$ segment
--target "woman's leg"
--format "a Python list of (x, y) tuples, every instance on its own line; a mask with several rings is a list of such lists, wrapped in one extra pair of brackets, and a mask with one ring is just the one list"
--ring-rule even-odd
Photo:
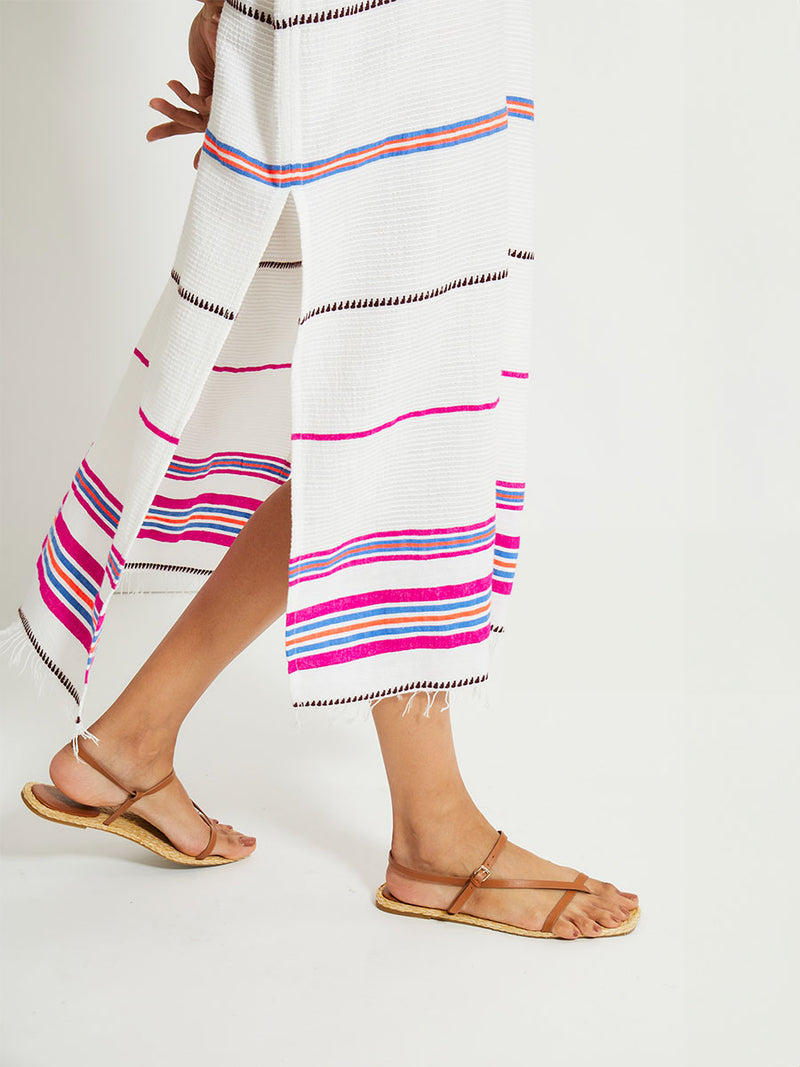
[[(291, 524), (290, 480), (271, 494), (250, 519), (211, 576), (123, 692), (89, 728), (99, 741), (96, 757), (121, 780), (143, 789), (155, 784), (171, 770), (178, 730), (192, 706), (223, 668), (286, 610)], [(394, 818), (392, 848), (397, 861), (407, 866), (467, 876), (489, 851), (497, 832), (469, 796), (457, 764), (444, 690), (434, 693), (430, 718), (418, 714), (426, 697), (420, 694), (403, 717), (408, 695), (383, 699), (372, 708), (389, 783)], [(206, 843), (208, 831), (178, 779), (134, 806), (137, 812), (161, 828), (180, 850), (196, 854)], [(561, 892), (554, 890), (476, 891), (469, 902), (468, 912), (538, 930)], [(596, 932), (595, 924), (615, 926), (637, 902), (633, 894), (619, 894), (611, 884), (589, 880), (588, 886), (603, 897), (590, 905), (577, 893), (556, 924), (554, 933), (567, 937)], [(71, 798), (89, 804), (113, 804), (124, 800), (123, 794), (87, 764), (76, 761), (69, 743), (54, 756), (50, 770), (54, 784)], [(509, 842), (495, 867), (498, 877), (571, 879), (577, 871), (549, 863)], [(395, 878), (387, 876), (388, 890), (404, 901), (437, 907), (446, 905), (453, 896), (449, 889)], [(249, 854), (256, 842), (220, 825), (215, 853), (232, 858)]]
[[(148, 788), (167, 775), (172, 766), (179, 727), (199, 697), (223, 669), (286, 610), (291, 524), (291, 480), (275, 490), (250, 518), (212, 574), (140, 670), (112, 705), (89, 727), (100, 743), (83, 742), (116, 777), (135, 788)], [(208, 830), (178, 779), (161, 791), (134, 804), (134, 811), (160, 827), (181, 851), (199, 852), (207, 841)], [(55, 755), (50, 767), (51, 779), (60, 790), (79, 802), (94, 804), (122, 802), (125, 795), (86, 763), (76, 761), (69, 743)], [(255, 839), (242, 837), (228, 827), (218, 826), (217, 855), (242, 856), (253, 850)]]
[[(373, 713), (389, 784), (393, 815), (392, 852), (398, 863), (412, 868), (467, 877), (479, 865), (497, 839), (497, 828), (482, 815), (466, 788), (457, 763), (445, 693), (439, 690), (434, 696), (429, 718), (419, 713), (427, 706), (425, 694), (418, 694), (407, 715), (401, 715), (409, 696), (385, 698), (374, 705)], [(604, 927), (616, 927), (638, 903), (635, 894), (622, 894), (611, 884), (589, 879), (586, 883), (593, 895), (577, 893), (556, 922), (552, 932), (566, 938), (596, 934)], [(464, 910), (471, 914), (539, 931), (549, 912), (562, 895), (562, 890), (475, 890)], [(547, 861), (509, 842), (493, 868), (498, 878), (512, 878), (572, 880), (578, 872)], [(438, 908), (449, 905), (457, 892), (453, 888), (404, 879), (386, 871), (388, 892), (404, 902)]]

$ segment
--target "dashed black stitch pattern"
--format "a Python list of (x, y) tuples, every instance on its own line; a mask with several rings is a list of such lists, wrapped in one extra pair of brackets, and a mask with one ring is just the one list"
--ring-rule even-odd
[(132, 562), (126, 564), (126, 570), (137, 569), (145, 570), (143, 569), (186, 573), (200, 575), (210, 575), (213, 570), (184, 566), (178, 566), (161, 563)]
[(484, 682), (489, 678), (488, 673), (480, 676), (448, 682), (434, 682), (430, 681), (413, 683), (367, 694), (342, 698), (309, 701), (303, 702), (293, 702), (293, 707), (327, 706), (374, 699), (419, 689), (449, 689)]
[(508, 249), (508, 255), (517, 258), (528, 260), (533, 260), (535, 256), (533, 251), (527, 251), (512, 249)]
[(66, 675), (45, 652), (35, 637), (29, 622), (20, 607), (18, 614), (25, 632), (32, 646), (44, 664), (54, 675), (72, 697), (76, 704), (80, 703), (79, 694), (76, 686), (68, 679)]
[(182, 287), (180, 276), (174, 268), (170, 272), (171, 277), (177, 283), (179, 296), (198, 307), (212, 312), (228, 320), (233, 320), (236, 316), (235, 312), (220, 305), (212, 304), (208, 301), (201, 298)]
[(475, 285), (497, 280), (507, 277), (508, 270), (504, 270), (461, 278), (427, 291), (391, 297), (368, 297), (344, 300), (314, 308), (301, 317), (298, 321), (298, 325), (302, 325), (310, 318), (323, 313), (341, 310), (393, 306), (416, 302), (433, 298), (453, 289), (468, 285)]
[(292, 261), (288, 262), (278, 261), (261, 261), (258, 265), (259, 268), (266, 268), (266, 267), (279, 269), (298, 268), (302, 266), (302, 261)]
[(500, 633), (504, 632), (504, 627), (500, 626), (491, 626), (491, 631), (493, 632)]
[(322, 12), (306, 13), (296, 15), (289, 19), (280, 19), (276, 20), (272, 14), (244, 3), (240, 0), (226, 0), (230, 7), (240, 13), (277, 29), (284, 29), (303, 24), (315, 24), (356, 14), (395, 2), (397, 0), (364, 0), (360, 3), (352, 4)]

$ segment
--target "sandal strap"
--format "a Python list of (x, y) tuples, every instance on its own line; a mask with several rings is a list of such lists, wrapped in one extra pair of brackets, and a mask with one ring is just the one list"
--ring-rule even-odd
[(547, 933), (551, 931), (553, 926), (561, 913), (574, 896), (576, 891), (584, 891), (591, 892), (582, 884), (586, 879), (588, 875), (580, 873), (576, 876), (575, 883), (576, 883), (572, 891), (565, 892), (548, 915), (542, 927), (542, 932)]
[(210, 832), (208, 841), (206, 846), (200, 853), (196, 854), (194, 858), (200, 860), (205, 859), (208, 855), (212, 853), (216, 840), (216, 830), (211, 820), (201, 808), (193, 801), (192, 802), (195, 808), (209, 827)]
[(463, 906), (476, 889), (481, 887), (491, 874), (491, 868), (497, 858), (502, 851), (508, 839), (501, 829), (498, 833), (498, 839), (493, 847), (480, 866), (474, 870), (460, 892), (447, 909), (448, 914), (456, 914)]
[(104, 825), (108, 825), (118, 817), (126, 812), (131, 805), (143, 797), (152, 794), (168, 785), (175, 777), (174, 767), (167, 776), (155, 785), (145, 790), (133, 790), (118, 779), (86, 751), (79, 738), (78, 744), (79, 754), (82, 760), (130, 795), (103, 820)]
[(489, 889), (493, 888), (502, 889), (516, 888), (525, 889), (545, 888), (566, 890), (546, 919), (542, 930), (548, 932), (576, 892), (592, 892), (583, 884), (588, 876), (580, 872), (573, 881), (541, 879), (517, 879), (490, 877), (493, 865), (507, 842), (507, 837), (503, 831), (498, 831), (498, 840), (484, 860), (465, 881), (463, 876), (453, 876), (434, 874), (409, 868), (397, 862), (390, 850), (389, 857), (389, 868), (397, 874), (410, 879), (436, 884), (460, 886), (460, 891), (446, 910), (451, 914), (459, 912), (476, 888)]

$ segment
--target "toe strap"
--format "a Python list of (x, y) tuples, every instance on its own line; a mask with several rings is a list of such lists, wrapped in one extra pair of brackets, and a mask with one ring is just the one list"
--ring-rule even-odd
[(200, 860), (204, 859), (212, 853), (216, 840), (216, 830), (211, 820), (201, 808), (193, 801), (192, 802), (195, 808), (209, 827), (209, 839), (206, 846), (200, 853), (196, 854), (194, 858)]
[(542, 927), (542, 932), (546, 933), (550, 932), (563, 911), (573, 898), (576, 892), (580, 891), (589, 892), (588, 888), (583, 884), (587, 878), (587, 874), (581, 873), (576, 876), (571, 890), (565, 892), (548, 915)]

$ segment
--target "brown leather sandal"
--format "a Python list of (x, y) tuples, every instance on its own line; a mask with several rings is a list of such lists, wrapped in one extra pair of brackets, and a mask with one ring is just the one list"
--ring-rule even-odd
[(162, 857), (183, 865), (202, 866), (225, 864), (236, 860), (212, 854), (216, 841), (216, 828), (207, 815), (192, 801), (193, 805), (209, 827), (209, 839), (202, 851), (193, 856), (176, 849), (163, 832), (146, 820), (128, 810), (137, 800), (154, 793), (168, 785), (175, 777), (174, 769), (161, 781), (147, 790), (132, 789), (121, 782), (88, 753), (79, 739), (78, 745), (80, 758), (130, 795), (116, 809), (111, 806), (93, 807), (80, 804), (60, 792), (54, 785), (29, 782), (22, 789), (21, 796), (27, 807), (36, 814), (49, 820), (78, 827), (105, 830), (132, 840)]
[[(429, 883), (458, 886), (460, 890), (446, 910), (409, 904), (396, 899), (387, 889), (385, 882), (377, 891), (375, 903), (382, 910), (398, 914), (457, 922), (530, 937), (555, 938), (552, 929), (560, 915), (577, 892), (592, 892), (584, 883), (588, 876), (580, 872), (573, 881), (510, 879), (491, 877), (492, 867), (508, 840), (503, 831), (498, 831), (498, 840), (482, 863), (466, 880), (462, 877), (434, 874), (410, 869), (398, 863), (389, 851), (389, 869), (404, 877)], [(548, 915), (541, 929), (536, 931), (463, 913), (462, 908), (474, 891), (479, 888), (483, 889), (540, 888), (563, 889), (564, 893)], [(641, 913), (638, 905), (621, 924), (612, 928), (604, 928), (594, 936), (599, 937), (627, 934), (636, 926)]]

